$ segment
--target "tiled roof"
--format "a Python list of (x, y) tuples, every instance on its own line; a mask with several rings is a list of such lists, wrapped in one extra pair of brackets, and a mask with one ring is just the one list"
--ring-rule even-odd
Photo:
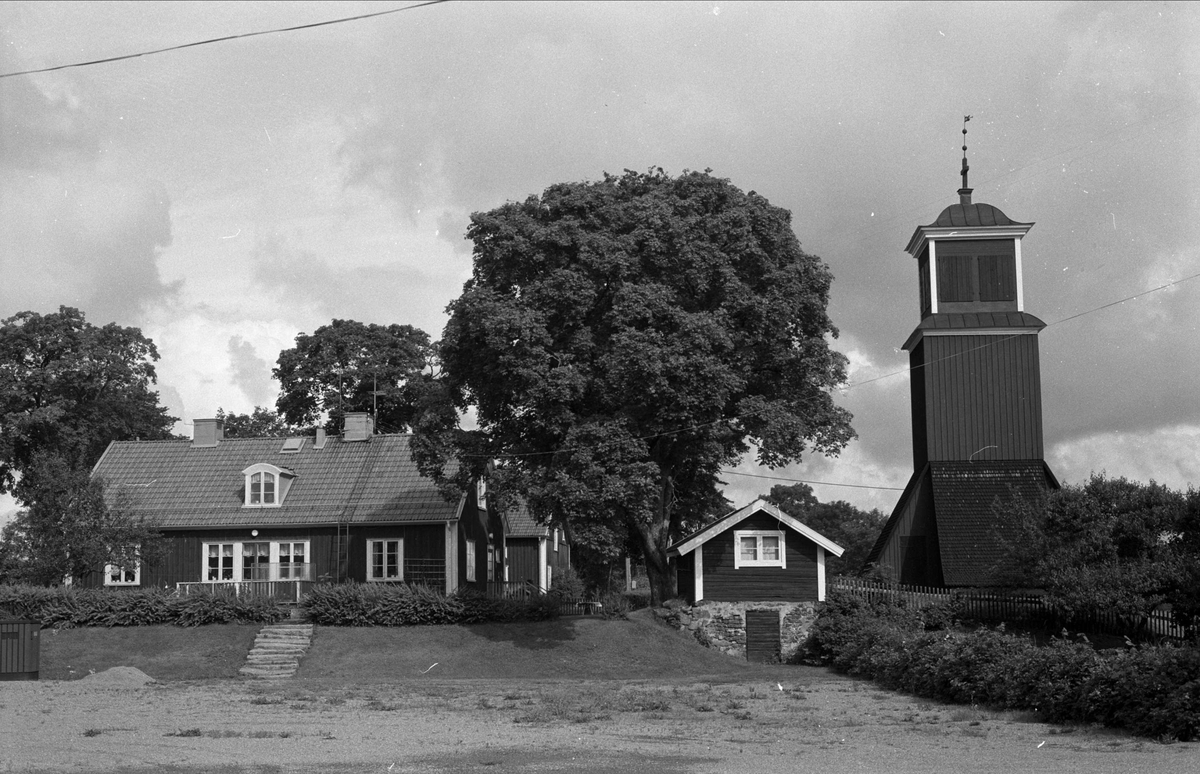
[(926, 227), (972, 227), (985, 226), (1034, 225), (1029, 223), (1020, 223), (1012, 220), (997, 208), (989, 204), (981, 203), (964, 205), (960, 203), (952, 205), (943, 210), (934, 223), (930, 224)]
[[(281, 453), (285, 438), (224, 439), (215, 447), (194, 448), (190, 440), (113, 442), (96, 466), (93, 474), (106, 480), (110, 493), (128, 492), (135, 513), (149, 517), (165, 528), (331, 524), (340, 521), (359, 523), (429, 522), (455, 518), (459, 506), (442, 498), (432, 481), (420, 475), (409, 453), (409, 435), (374, 435), (368, 441), (344, 442), (337, 435), (328, 438), (323, 449), (314, 449), (312, 438), (306, 438), (299, 452)], [(294, 471), (295, 477), (280, 507), (244, 508), (244, 469), (256, 463), (267, 463)]]
[(995, 577), (992, 572), (1005, 555), (1001, 538), (1004, 526), (991, 511), (995, 499), (1008, 500), (1017, 495), (1035, 499), (1048, 488), (1056, 487), (1057, 483), (1041, 460), (992, 460), (988, 461), (931, 461), (929, 465), (931, 473), (935, 515), (944, 581), (947, 586), (987, 586), (1007, 579)]
[(516, 538), (545, 537), (549, 535), (549, 528), (545, 525), (539, 524), (528, 509), (527, 504), (523, 499), (518, 499), (517, 504), (507, 513), (508, 525), (508, 532), (507, 537)]

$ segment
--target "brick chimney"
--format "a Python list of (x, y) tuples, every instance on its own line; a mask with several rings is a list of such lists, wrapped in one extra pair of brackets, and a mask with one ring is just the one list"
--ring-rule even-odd
[(207, 418), (193, 420), (194, 430), (192, 448), (207, 448), (216, 447), (223, 438), (223, 420), (218, 418)]
[(346, 442), (365, 441), (370, 439), (374, 431), (373, 420), (370, 415), (365, 412), (349, 412), (344, 415), (344, 420), (342, 440)]

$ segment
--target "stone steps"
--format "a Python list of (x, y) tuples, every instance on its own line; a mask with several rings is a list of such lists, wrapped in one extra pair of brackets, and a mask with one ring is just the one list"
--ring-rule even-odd
[(299, 665), (299, 660), (306, 652), (311, 642), (314, 627), (310, 624), (291, 622), (265, 625), (258, 633), (253, 646), (247, 655), (246, 663), (238, 670), (243, 676), (261, 679), (283, 679), (293, 676)]

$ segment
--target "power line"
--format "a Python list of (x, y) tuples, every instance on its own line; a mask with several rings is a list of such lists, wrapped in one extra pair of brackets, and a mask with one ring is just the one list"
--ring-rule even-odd
[(230, 35), (129, 54), (99, 59), (16, 72), (0, 74), (0, 78), (5, 78), (115, 62), (233, 40), (286, 32), (290, 32), (356, 21), (383, 16), (441, 3), (448, 0), (429, 0), (414, 5), (398, 8), (294, 26)]

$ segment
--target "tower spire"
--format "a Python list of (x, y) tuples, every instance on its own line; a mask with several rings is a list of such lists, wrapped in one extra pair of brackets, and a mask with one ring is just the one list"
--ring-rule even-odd
[(967, 132), (966, 123), (970, 121), (972, 117), (971, 115), (964, 116), (962, 133), (963, 135), (963, 155), (961, 172), (962, 180), (962, 187), (958, 191), (960, 198), (960, 203), (964, 206), (971, 204), (971, 198), (972, 190), (968, 185), (968, 178), (969, 166), (967, 156), (967, 149), (966, 138)]

